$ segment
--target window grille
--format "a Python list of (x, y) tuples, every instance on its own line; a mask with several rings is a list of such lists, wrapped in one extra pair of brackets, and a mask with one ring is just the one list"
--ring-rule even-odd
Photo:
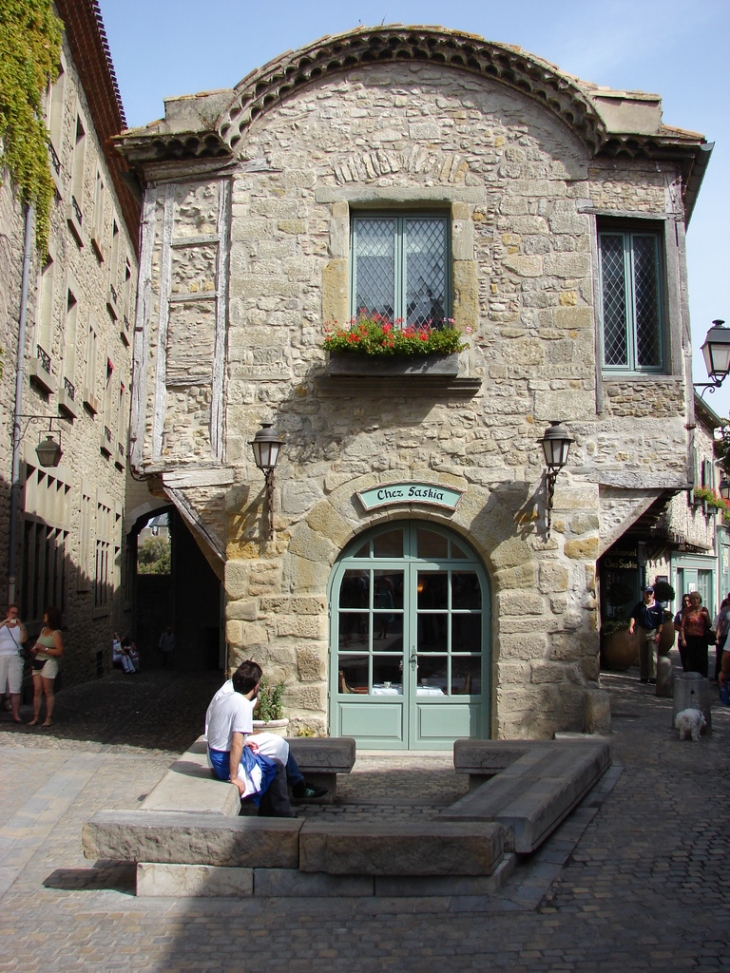
[(404, 214), (400, 215), (357, 215), (352, 220), (351, 315), (378, 313), (392, 321), (414, 326), (429, 324), (440, 327), (449, 316), (448, 217)]

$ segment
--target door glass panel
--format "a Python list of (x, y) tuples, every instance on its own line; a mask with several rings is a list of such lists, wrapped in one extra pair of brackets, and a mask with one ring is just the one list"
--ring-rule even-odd
[(425, 613), (418, 616), (417, 650), (419, 654), (425, 652), (431, 653), (448, 651), (448, 615), (444, 613)]
[(370, 542), (368, 541), (363, 545), (355, 552), (353, 556), (359, 558), (365, 558), (369, 557), (370, 549)]
[(452, 656), (451, 665), (451, 695), (481, 695), (481, 658), (477, 656), (466, 657)]
[(447, 584), (448, 576), (446, 572), (419, 572), (417, 584), (418, 596), (418, 610), (444, 610), (448, 607), (447, 600)]
[(381, 558), (399, 558), (403, 557), (403, 530), (394, 530), (376, 536), (373, 540), (373, 551), (374, 557)]
[(445, 537), (432, 531), (422, 529), (418, 529), (417, 534), (417, 556), (421, 559), (445, 559), (448, 555), (448, 542)]
[(452, 615), (452, 652), (481, 652), (481, 615), (457, 615)]
[(475, 572), (461, 572), (453, 571), (452, 576), (452, 609), (459, 610), (481, 610), (481, 588), (478, 577)]
[(339, 657), (338, 686), (338, 692), (346, 694), (367, 694), (369, 683), (369, 655), (363, 654), (341, 653)]
[(367, 646), (369, 642), (369, 618), (367, 613), (349, 613), (341, 612), (339, 616), (339, 647), (346, 650), (349, 646)]
[(403, 695), (403, 668), (402, 655), (379, 655), (373, 656), (373, 695)]
[(448, 685), (448, 659), (447, 655), (431, 656), (418, 655), (417, 684), (417, 689), (428, 689), (432, 695), (446, 694)]
[(362, 570), (347, 570), (344, 575), (340, 590), (340, 608), (367, 608), (369, 604), (369, 572)]
[(403, 600), (403, 573), (390, 571), (373, 571), (374, 609), (373, 630), (374, 640), (379, 650), (397, 651), (402, 649), (403, 616), (402, 612)]
[(451, 559), (466, 559), (467, 556), (452, 540), (451, 545)]
[(714, 614), (712, 593), (713, 589), (713, 572), (708, 570), (700, 569), (698, 572), (698, 581), (697, 588), (702, 598), (702, 604), (707, 608), (712, 616)]

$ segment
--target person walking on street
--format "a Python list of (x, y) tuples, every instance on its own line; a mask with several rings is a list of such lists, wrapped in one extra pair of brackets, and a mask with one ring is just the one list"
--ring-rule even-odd
[(632, 613), (628, 631), (632, 635), (636, 629), (639, 640), (640, 674), (640, 682), (656, 684), (656, 653), (663, 625), (663, 609), (655, 600), (653, 587), (648, 586), (643, 589), (643, 600), (636, 605)]
[(719, 675), (722, 668), (722, 658), (724, 649), (730, 630), (730, 594), (722, 602), (720, 610), (713, 623), (713, 627), (716, 633), (716, 651), (714, 681), (714, 685), (719, 685)]
[(0, 624), (0, 695), (9, 692), (13, 719), (14, 723), (22, 723), (19, 713), (20, 697), (22, 683), (23, 669), (22, 645), (27, 639), (27, 630), (19, 618), (19, 610), (18, 605), (13, 603), (8, 606), (5, 619)]
[(712, 627), (712, 621), (707, 608), (702, 605), (702, 599), (699, 592), (695, 591), (690, 593), (690, 609), (683, 614), (681, 635), (680, 639), (685, 648), (685, 654), (683, 662), (685, 672), (697, 672), (706, 678), (708, 669), (708, 635)]
[(64, 652), (63, 637), (61, 631), (62, 616), (59, 609), (49, 606), (45, 611), (43, 616), (44, 626), (32, 650), (33, 684), (34, 689), (33, 706), (34, 717), (28, 725), (38, 725), (43, 695), (46, 700), (46, 718), (42, 726), (47, 728), (53, 725), (52, 717), (55, 703), (54, 681), (59, 669), (58, 660)]

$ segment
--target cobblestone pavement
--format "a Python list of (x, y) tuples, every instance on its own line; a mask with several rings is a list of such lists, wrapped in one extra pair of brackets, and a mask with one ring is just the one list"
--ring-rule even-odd
[[(98, 808), (133, 808), (198, 732), (207, 700), (218, 683), (215, 675), (150, 672), (125, 680), (121, 674), (58, 694), (57, 724), (50, 732), (14, 726), (0, 713), (0, 973), (65, 973), (69, 971), (240, 973), (289, 971), (466, 970), (612, 973), (625, 970), (702, 971), (730, 970), (730, 870), (727, 841), (730, 782), (730, 709), (713, 708), (713, 734), (697, 743), (679, 742), (671, 728), (671, 701), (657, 699), (633, 671), (601, 677), (612, 695), (614, 767), (533, 860), (520, 866), (500, 896), (408, 899), (136, 899), (129, 867), (85, 861), (80, 848), (80, 827)], [(354, 774), (342, 786), (343, 803), (324, 814), (393, 815), (432, 813), (459, 795), (465, 785), (451, 773), (449, 755), (359, 754)]]

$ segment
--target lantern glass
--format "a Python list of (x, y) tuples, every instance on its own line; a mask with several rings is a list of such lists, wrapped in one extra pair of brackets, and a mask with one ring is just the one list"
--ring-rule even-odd
[(263, 423), (250, 444), (252, 448), (256, 465), (260, 469), (264, 471), (274, 469), (278, 461), (280, 450), (283, 443), (271, 429), (271, 423)]
[(44, 441), (40, 443), (36, 448), (36, 452), (40, 465), (46, 468), (59, 466), (63, 454), (60, 446), (49, 434)]
[(708, 375), (713, 381), (722, 382), (730, 370), (730, 328), (723, 327), (724, 322), (716, 321), (708, 332), (704, 343), (701, 347)]
[(550, 471), (557, 472), (567, 464), (570, 446), (574, 441), (560, 425), (559, 421), (553, 421), (540, 442), (543, 448), (546, 465)]
[(719, 489), (721, 497), (725, 500), (730, 500), (730, 482), (725, 477), (720, 481)]

